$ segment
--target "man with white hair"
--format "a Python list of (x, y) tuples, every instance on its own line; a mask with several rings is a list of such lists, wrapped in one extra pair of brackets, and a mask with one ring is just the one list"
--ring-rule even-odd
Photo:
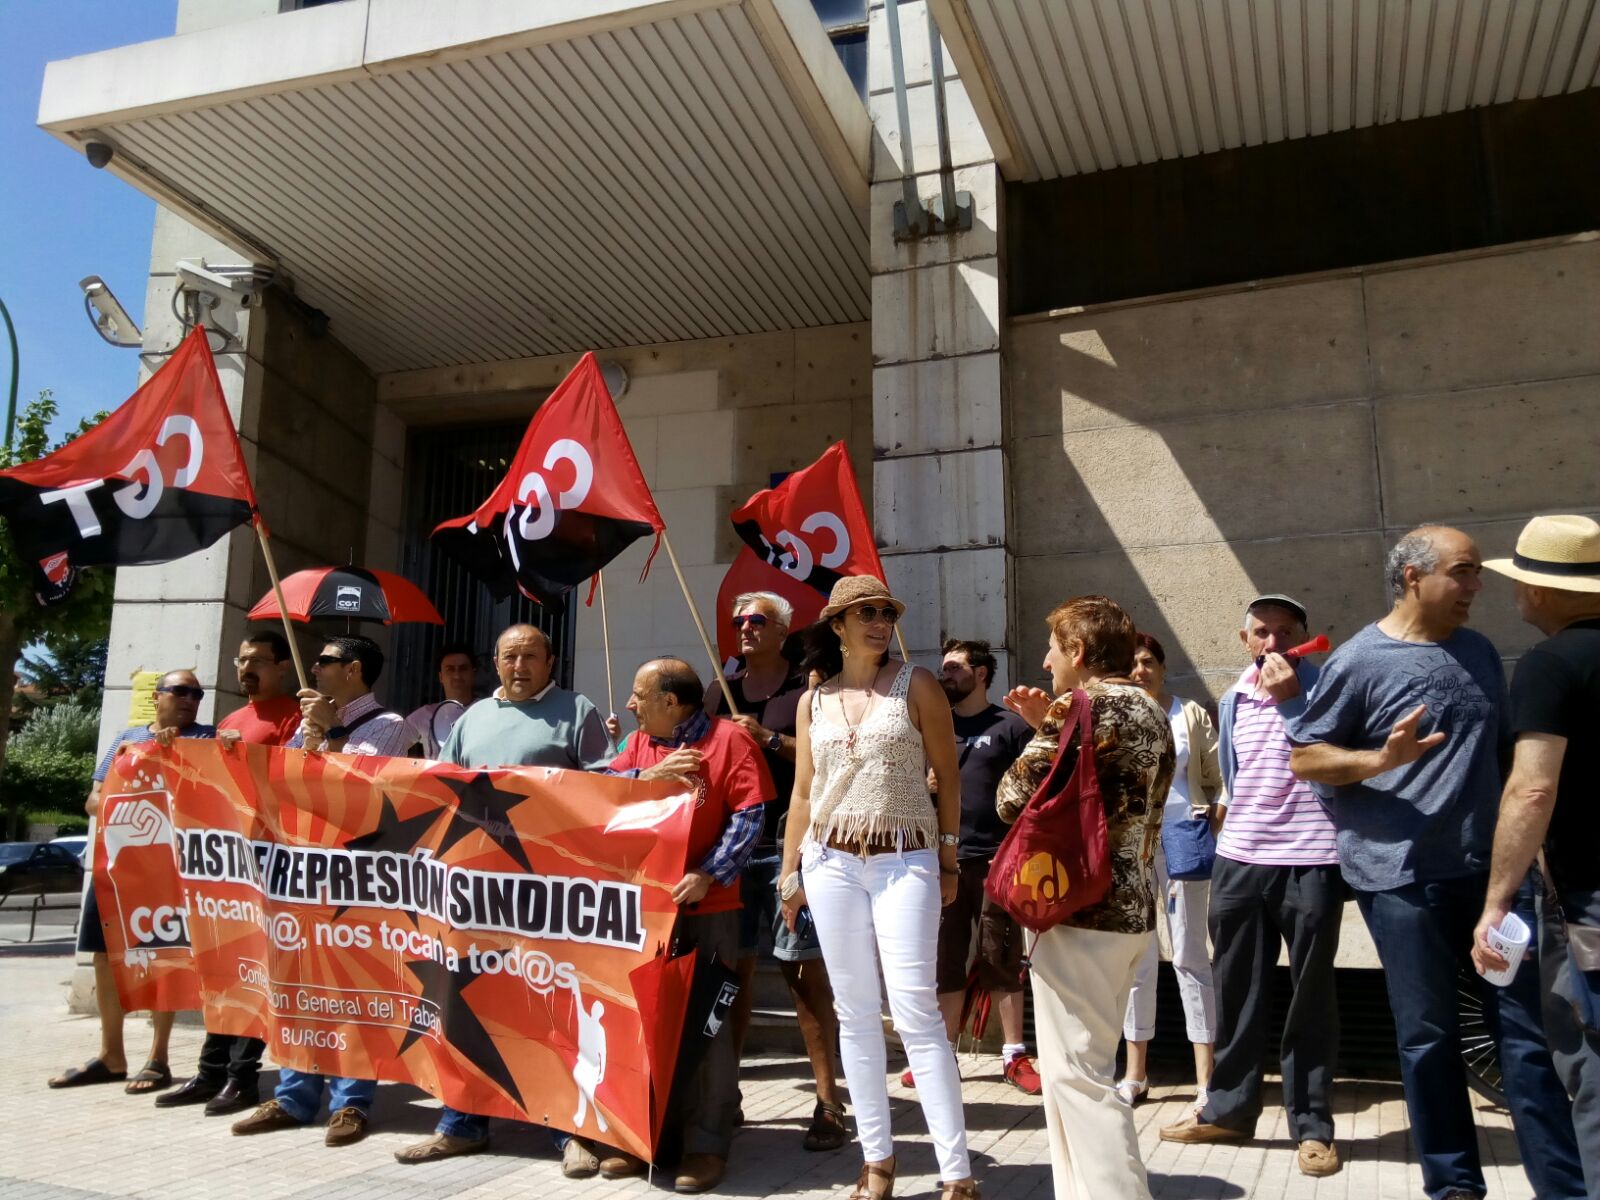
[[(1482, 561), (1474, 539), (1458, 529), (1423, 525), (1402, 537), (1386, 559), (1386, 580), (1393, 600), (1390, 612), (1334, 650), (1301, 715), (1287, 723), (1294, 774), (1311, 782), (1327, 804), (1337, 832), (1340, 867), (1362, 913), (1384, 969), (1413, 1141), (1429, 1200), (1469, 1200), (1487, 1193), (1460, 1045), (1459, 970), (1470, 962), (1472, 923), (1484, 904), (1500, 792), (1511, 745), (1504, 674), (1499, 654), (1489, 639), (1465, 627), (1481, 581)], [(1524, 969), (1506, 986), (1479, 989), (1499, 1026), (1499, 1059), (1524, 1169), (1540, 1200), (1585, 1195), (1569, 1102), (1545, 1044), (1537, 969)], [(1534, 897), (1528, 880), (1517, 880), (1517, 910), (1532, 925)]]
[[(849, 1140), (835, 1057), (837, 1024), (832, 993), (815, 930), (807, 910), (791, 931), (777, 916), (777, 884), (782, 855), (781, 838), (794, 785), (797, 711), (807, 686), (803, 674), (783, 654), (793, 617), (792, 605), (774, 592), (751, 592), (735, 597), (731, 619), (739, 640), (741, 665), (727, 678), (739, 714), (734, 720), (757, 742), (773, 781), (776, 798), (765, 806), (762, 833), (741, 878), (741, 922), (738, 967), (741, 987), (731, 1016), (735, 1053), (741, 1055), (751, 1020), (754, 976), (764, 928), (771, 931), (774, 955), (788, 985), (815, 1079), (818, 1099), (802, 1146), (815, 1151), (838, 1149)], [(714, 684), (705, 694), (711, 715), (728, 715), (721, 687)]]
[(1511, 774), (1501, 799), (1486, 901), (1474, 937), (1474, 955), (1480, 970), (1503, 970), (1509, 965), (1487, 938), (1515, 908), (1519, 889), (1542, 846), (1547, 870), (1539, 933), (1545, 1028), (1554, 1063), (1574, 1103), (1572, 1115), (1589, 1198), (1600, 1198), (1600, 854), (1600, 810), (1591, 799), (1600, 770), (1600, 744), (1593, 736), (1594, 715), (1600, 711), (1600, 524), (1586, 516), (1535, 517), (1519, 536), (1514, 557), (1487, 561), (1483, 566), (1515, 580), (1515, 601), (1522, 619), (1547, 636), (1519, 661), (1511, 687), (1511, 725), (1516, 738)]

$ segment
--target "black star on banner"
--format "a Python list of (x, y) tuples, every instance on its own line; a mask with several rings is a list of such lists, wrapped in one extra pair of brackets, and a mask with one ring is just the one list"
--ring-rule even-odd
[(440, 840), (437, 851), (438, 857), (443, 858), (454, 845), (475, 832), (481, 832), (526, 871), (531, 873), (533, 869), (519, 836), (509, 817), (509, 809), (528, 798), (520, 793), (503, 791), (495, 787), (490, 774), (479, 772), (466, 780), (444, 777), (438, 780), (457, 795), (458, 803)]
[[(411, 854), (439, 817), (439, 810), (426, 810), (415, 817), (400, 819), (397, 807), (389, 795), (385, 792), (379, 821), (374, 829), (367, 833), (345, 840), (344, 849), (354, 851), (385, 852), (400, 854)], [(416, 913), (410, 908), (396, 908), (401, 912), (416, 926)], [(344, 905), (337, 908), (331, 916), (336, 921), (347, 912), (350, 906)]]
[(466, 958), (454, 972), (430, 959), (408, 961), (405, 965), (422, 985), (422, 992), (411, 1022), (399, 1048), (400, 1056), (430, 1031), (430, 1026), (424, 1019), (425, 1008), (430, 1007), (438, 1014), (438, 1027), (447, 1042), (521, 1107), (525, 1108), (521, 1092), (495, 1041), (485, 1028), (463, 993), (479, 976), (466, 965)]

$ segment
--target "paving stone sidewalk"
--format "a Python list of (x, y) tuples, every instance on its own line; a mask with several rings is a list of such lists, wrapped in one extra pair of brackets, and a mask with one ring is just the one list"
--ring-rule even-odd
[[(598, 1200), (670, 1194), (672, 1179), (570, 1182), (561, 1177), (558, 1157), (545, 1133), (497, 1121), (490, 1153), (418, 1167), (401, 1166), (391, 1151), (432, 1131), (438, 1105), (413, 1089), (385, 1085), (366, 1141), (337, 1151), (324, 1147), (320, 1128), (241, 1139), (228, 1135), (228, 1119), (205, 1118), (193, 1109), (165, 1111), (114, 1086), (49, 1092), (45, 1078), (90, 1056), (97, 1046), (94, 1021), (66, 1015), (62, 996), (73, 963), (69, 956), (12, 956), (0, 949), (0, 1041), (6, 1048), (0, 1098), (0, 1200), (81, 1200), (105, 1196), (192, 1200), (365, 1200), (416, 1198)], [(1180, 1147), (1159, 1142), (1157, 1129), (1178, 1117), (1191, 1093), (1172, 1079), (1136, 1112), (1157, 1200), (1254, 1197), (1374, 1200), (1422, 1197), (1398, 1084), (1348, 1081), (1336, 1090), (1343, 1172), (1321, 1181), (1300, 1177), (1281, 1109), (1270, 1101), (1256, 1140), (1241, 1146)], [(782, 1194), (843, 1199), (860, 1168), (856, 1149), (810, 1154), (799, 1145), (812, 1111), (801, 1060), (768, 1055), (745, 1064), (742, 1082), (747, 1123), (736, 1137), (728, 1176), (717, 1194), (740, 1197)], [(1052, 1194), (1048, 1150), (1040, 1104), (1002, 1083), (993, 1057), (963, 1057), (966, 1111), (975, 1172), (988, 1200), (1045, 1200)], [(902, 1166), (896, 1197), (932, 1197), (937, 1191), (933, 1159), (914, 1094), (897, 1083), (902, 1064), (893, 1064), (896, 1131)], [(1479, 1103), (1480, 1138), (1491, 1197), (1526, 1200), (1533, 1195), (1520, 1168), (1506, 1113)], [(202, 1033), (181, 1025), (174, 1035), (173, 1068), (179, 1076), (194, 1063)], [(148, 1021), (129, 1020), (129, 1054), (139, 1056), (148, 1047)]]

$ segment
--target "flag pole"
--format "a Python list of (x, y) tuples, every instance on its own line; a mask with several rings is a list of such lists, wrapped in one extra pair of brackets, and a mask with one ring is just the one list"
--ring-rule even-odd
[(910, 657), (900, 627), (897, 622), (894, 628), (897, 641), (903, 661), (909, 663)]
[(263, 553), (275, 599), (285, 631), (301, 691), (310, 687), (295, 633), (291, 625), (278, 573), (268, 537), (263, 524), (258, 519), (253, 521)]
[(612, 659), (603, 570), (596, 572), (597, 578), (603, 637), (608, 705), (608, 715), (616, 716), (612, 675)]
[(703, 645), (713, 669), (713, 674), (721, 688), (730, 716), (740, 715), (730, 688), (723, 672), (674, 551), (668, 533), (663, 525), (661, 539), (681, 588)]

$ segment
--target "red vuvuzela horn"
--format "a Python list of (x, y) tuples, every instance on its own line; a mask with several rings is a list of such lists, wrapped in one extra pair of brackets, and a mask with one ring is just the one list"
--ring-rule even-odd
[(1326, 635), (1320, 634), (1310, 640), (1284, 652), (1284, 657), (1293, 659), (1311, 654), (1324, 653), (1330, 650), (1331, 644)]

